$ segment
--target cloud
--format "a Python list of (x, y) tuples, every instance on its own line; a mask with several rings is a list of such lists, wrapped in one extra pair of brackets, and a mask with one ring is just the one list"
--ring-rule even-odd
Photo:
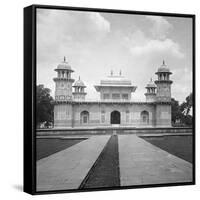
[(151, 28), (150, 29), (151, 34), (149, 34), (149, 29), (145, 31), (144, 29), (143, 31), (139, 29), (135, 31), (127, 36), (126, 36), (124, 40), (126, 45), (134, 58), (138, 58), (145, 57), (145, 58), (148, 62), (150, 58), (152, 60), (156, 57), (161, 57), (176, 58), (180, 59), (184, 57), (184, 55), (181, 51), (179, 44), (168, 37), (168, 33), (172, 28), (172, 26), (165, 18), (157, 16), (147, 16), (145, 17), (148, 21), (150, 20), (152, 24)]
[[(52, 95), (55, 88), (55, 84), (52, 80), (56, 75), (54, 70), (62, 60), (64, 55), (67, 56), (69, 63), (75, 71), (71, 76), (76, 80), (80, 74), (86, 85), (87, 98), (99, 98), (99, 93), (96, 92), (93, 86), (112, 69), (115, 71), (122, 69), (124, 75), (129, 79), (134, 81), (134, 85), (139, 86), (133, 95), (133, 99), (145, 99), (144, 93), (146, 92), (145, 87), (151, 76), (155, 81), (156, 77), (155, 72), (164, 59), (173, 73), (171, 78), (174, 82), (172, 86), (173, 96), (180, 100), (184, 99), (190, 90), (191, 86), (191, 72), (187, 70), (192, 64), (187, 44), (191, 44), (187, 34), (178, 34), (183, 30), (191, 28), (181, 23), (174, 23), (174, 20), (169, 21), (168, 18), (156, 16), (143, 16), (137, 17), (133, 15), (132, 17), (124, 15), (111, 15), (107, 13), (81, 12), (44, 9), (39, 9), (37, 15), (37, 81), (52, 89)], [(184, 46), (181, 41), (187, 42)], [(177, 26), (172, 26), (172, 24), (177, 24)]]
[(100, 13), (88, 13), (88, 16), (91, 21), (90, 21), (94, 26), (92, 27), (96, 27), (95, 28), (99, 33), (99, 31), (105, 33), (110, 32), (110, 24), (105, 18), (100, 15)]
[[(110, 31), (110, 24), (100, 13), (88, 12), (84, 12), (57, 10), (38, 9), (37, 12), (37, 58), (38, 62), (43, 62), (50, 59), (58, 59), (59, 56), (65, 52), (68, 54), (71, 53), (71, 54), (79, 52), (81, 48), (82, 49), (89, 47), (95, 43), (101, 41), (101, 39), (105, 37)], [(71, 52), (73, 48), (74, 52)]]
[(63, 34), (67, 34), (67, 36), (81, 38), (86, 35), (96, 33), (97, 35), (101, 34), (105, 34), (109, 32), (110, 32), (110, 24), (100, 13), (90, 12), (85, 12), (57, 10), (50, 10), (38, 9), (37, 14), (37, 18), (38, 28), (44, 27), (42, 28), (44, 29), (51, 30), (51, 32), (57, 32), (62, 35)]
[(146, 22), (151, 21), (152, 25), (150, 28), (150, 32), (148, 26), (142, 28), (142, 29), (138, 28), (134, 31), (129, 33), (129, 34), (124, 36), (124, 44), (128, 49), (130, 54), (132, 58), (133, 66), (129, 69), (129, 73), (137, 75), (135, 79), (140, 87), (138, 89), (133, 97), (140, 98), (144, 97), (145, 90), (145, 86), (146, 82), (140, 81), (138, 77), (142, 76), (144, 80), (148, 81), (150, 77), (157, 78), (155, 72), (161, 64), (163, 58), (166, 61), (172, 71), (177, 67), (177, 63), (182, 63), (185, 58), (184, 54), (180, 47), (179, 43), (171, 38), (169, 32), (172, 28), (172, 25), (165, 19), (161, 17), (145, 17)]
[(132, 46), (144, 46), (149, 39), (145, 36), (144, 32), (140, 30), (137, 30), (133, 32), (127, 36), (124, 37), (124, 40), (127, 45)]
[(173, 28), (171, 24), (164, 18), (160, 16), (146, 16), (146, 19), (150, 20), (150, 21), (152, 24), (151, 32), (154, 38), (161, 39), (165, 39), (167, 36), (170, 30)]
[(192, 92), (192, 68), (188, 68), (187, 66), (183, 64), (182, 66), (173, 70), (172, 78), (173, 82), (172, 93), (174, 94), (173, 97), (180, 100), (180, 102), (184, 101), (187, 96)]
[(135, 56), (137, 57), (146, 56), (150, 56), (157, 55), (155, 56), (161, 55), (161, 54), (166, 56), (166, 55), (170, 54), (172, 56), (177, 58), (181, 58), (184, 56), (182, 52), (180, 50), (179, 45), (170, 39), (166, 39), (164, 40), (148, 40), (144, 45), (132, 46), (130, 48), (131, 53)]

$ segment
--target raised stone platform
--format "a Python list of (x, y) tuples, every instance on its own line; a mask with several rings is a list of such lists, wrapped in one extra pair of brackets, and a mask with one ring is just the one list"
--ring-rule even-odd
[(111, 136), (93, 136), (88, 139), (81, 142), (69, 148), (42, 159), (37, 162), (37, 191), (44, 191), (74, 189), (78, 189), (83, 180), (86, 176), (92, 167), (102, 151)]
[(114, 133), (117, 134), (138, 134), (136, 135), (143, 134), (155, 134), (153, 135), (160, 134), (165, 134), (169, 135), (170, 134), (172, 135), (193, 134), (193, 130), (194, 129), (185, 127), (183, 128), (178, 127), (158, 128), (145, 128), (125, 127), (119, 126), (117, 127), (92, 127), (94, 128), (89, 127), (81, 128), (77, 128), (53, 129), (38, 129), (37, 132), (37, 136), (46, 136), (44, 135), (54, 136), (58, 135), (60, 136), (75, 135), (73, 136), (82, 135), (88, 135), (86, 136), (93, 135), (110, 135)]
[(119, 135), (118, 141), (119, 145), (120, 180), (121, 186), (143, 185), (154, 184), (174, 183), (183, 182), (192, 182), (192, 164), (175, 156), (164, 151), (154, 146), (142, 139), (134, 135)]

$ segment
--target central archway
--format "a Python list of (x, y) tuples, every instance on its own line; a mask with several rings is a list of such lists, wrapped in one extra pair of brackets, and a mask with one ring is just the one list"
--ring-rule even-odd
[(115, 111), (111, 112), (111, 117), (110, 118), (111, 124), (120, 124), (120, 112), (118, 111)]

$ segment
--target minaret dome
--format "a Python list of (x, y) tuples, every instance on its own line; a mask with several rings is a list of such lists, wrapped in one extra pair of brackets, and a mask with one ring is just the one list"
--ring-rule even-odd
[(146, 87), (147, 91), (145, 94), (147, 103), (148, 102), (152, 102), (156, 100), (156, 86), (153, 81), (152, 78), (151, 78), (149, 82), (146, 86), (145, 89)]
[(80, 75), (79, 78), (74, 84), (73, 87), (74, 89), (73, 96), (75, 100), (85, 100), (85, 97), (87, 93), (85, 91), (86, 86), (85, 86), (84, 82), (80, 79)]

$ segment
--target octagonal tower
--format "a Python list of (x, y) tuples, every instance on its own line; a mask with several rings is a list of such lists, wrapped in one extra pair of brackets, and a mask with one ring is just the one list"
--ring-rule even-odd
[(164, 59), (162, 65), (157, 69), (159, 70), (155, 73), (158, 77), (158, 80), (155, 81), (155, 83), (157, 86), (157, 93), (156, 98), (157, 96), (157, 101), (161, 101), (170, 102), (171, 100), (171, 87), (172, 81), (170, 80), (170, 76), (172, 73), (169, 69), (165, 63)]
[(58, 101), (68, 101), (72, 100), (72, 85), (74, 81), (75, 80), (71, 78), (71, 73), (74, 72), (71, 68), (71, 67), (66, 60), (65, 56), (63, 62), (59, 64), (55, 70), (57, 73), (57, 77), (53, 79), (55, 83), (55, 100)]
[(148, 102), (152, 102), (156, 101), (156, 86), (152, 80), (152, 79), (151, 77), (150, 81), (145, 88), (147, 89), (147, 92), (145, 94), (147, 103)]
[(158, 80), (155, 81), (156, 86), (157, 84), (156, 103), (156, 126), (159, 127), (171, 127), (171, 86), (172, 82), (170, 79), (170, 75), (172, 74), (169, 69), (165, 63), (164, 59), (163, 62), (161, 66), (159, 67), (157, 72), (156, 73), (158, 76)]
[(74, 90), (73, 94), (74, 100), (85, 100), (85, 97), (87, 93), (85, 91), (86, 86), (85, 86), (84, 82), (80, 79), (80, 75), (79, 77), (79, 81), (78, 79), (73, 86), (74, 88)]

